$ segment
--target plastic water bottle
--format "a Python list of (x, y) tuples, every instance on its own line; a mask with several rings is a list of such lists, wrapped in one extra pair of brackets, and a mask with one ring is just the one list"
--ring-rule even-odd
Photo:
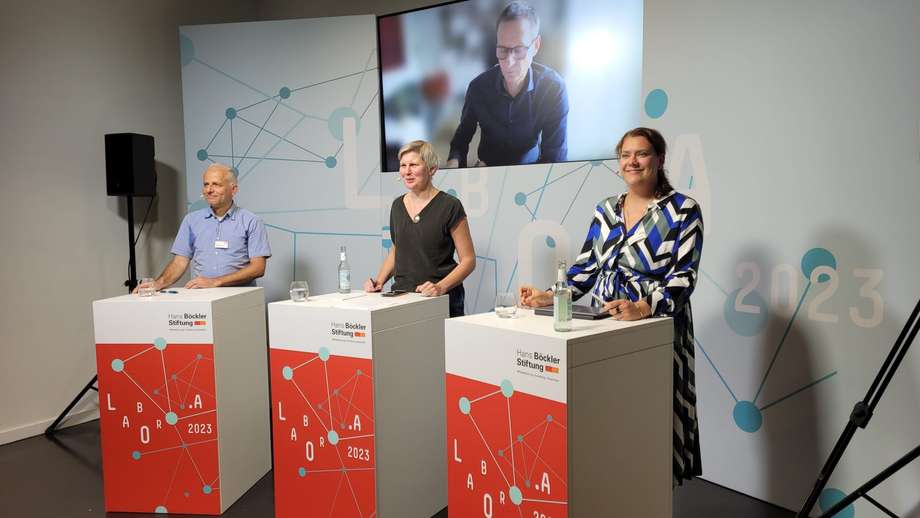
[(566, 263), (563, 261), (559, 263), (556, 282), (553, 286), (553, 324), (554, 330), (560, 332), (571, 331), (572, 327), (572, 291), (567, 282), (566, 271)]
[(338, 266), (338, 289), (339, 293), (351, 293), (350, 272), (350, 267), (347, 261), (346, 254), (346, 247), (341, 245), (340, 252), (340, 260)]

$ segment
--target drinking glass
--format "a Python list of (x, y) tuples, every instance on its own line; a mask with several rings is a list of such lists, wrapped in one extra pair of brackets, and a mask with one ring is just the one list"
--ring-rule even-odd
[(306, 301), (309, 295), (309, 289), (308, 285), (306, 281), (293, 281), (290, 285), (290, 297), (293, 302), (301, 302)]
[(496, 295), (495, 306), (495, 313), (501, 318), (512, 318), (516, 313), (516, 301), (515, 294), (511, 292), (503, 292)]
[(153, 278), (146, 277), (141, 279), (137, 292), (140, 297), (152, 297), (155, 293), (154, 282)]

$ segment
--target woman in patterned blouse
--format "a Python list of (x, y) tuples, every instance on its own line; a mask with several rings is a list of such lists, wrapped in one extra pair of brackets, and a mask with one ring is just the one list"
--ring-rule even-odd
[[(695, 200), (674, 190), (664, 171), (666, 142), (658, 131), (648, 128), (637, 128), (627, 132), (616, 145), (620, 173), (627, 187), (627, 192), (605, 199), (598, 204), (581, 252), (568, 272), (568, 280), (575, 298), (592, 292), (604, 301), (603, 307), (617, 320), (635, 320), (655, 316), (671, 316), (674, 324), (674, 445), (673, 466), (675, 486), (701, 473), (699, 435), (695, 392), (693, 327), (690, 296), (696, 284), (703, 241), (703, 222), (700, 208)], [(523, 285), (520, 289), (520, 299), (524, 305), (535, 307), (552, 304), (552, 293)]]

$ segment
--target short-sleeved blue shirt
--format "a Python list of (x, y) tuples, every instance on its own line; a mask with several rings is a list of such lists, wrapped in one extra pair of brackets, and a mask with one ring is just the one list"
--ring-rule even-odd
[[(271, 253), (266, 230), (261, 219), (251, 212), (234, 205), (222, 218), (216, 218), (211, 207), (187, 213), (181, 224), (170, 253), (191, 258), (192, 277), (215, 278), (235, 272), (249, 265), (251, 257), (270, 257)], [(227, 241), (227, 248), (219, 248), (215, 246), (217, 241)]]

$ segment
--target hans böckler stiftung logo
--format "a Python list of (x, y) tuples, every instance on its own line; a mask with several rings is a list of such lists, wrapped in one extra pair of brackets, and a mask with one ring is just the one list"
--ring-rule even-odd
[(186, 312), (182, 313), (168, 313), (168, 329), (174, 330), (202, 331), (207, 329), (208, 321), (207, 322), (208, 314), (203, 312)]

